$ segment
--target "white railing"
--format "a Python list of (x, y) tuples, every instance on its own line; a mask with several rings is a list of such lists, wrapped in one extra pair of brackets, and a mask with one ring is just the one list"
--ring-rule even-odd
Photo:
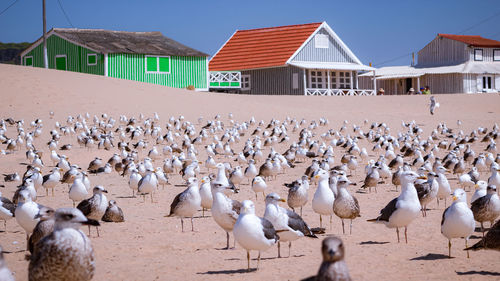
[(376, 95), (376, 94), (375, 90), (369, 89), (321, 89), (307, 88), (306, 91), (306, 95), (309, 96), (369, 96)]
[(240, 88), (241, 86), (241, 73), (239, 72), (210, 72), (209, 75), (209, 84), (211, 88)]

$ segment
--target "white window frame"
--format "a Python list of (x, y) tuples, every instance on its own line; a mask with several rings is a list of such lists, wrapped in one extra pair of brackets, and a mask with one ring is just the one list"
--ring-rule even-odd
[[(160, 56), (150, 55), (146, 55), (144, 59), (145, 59), (145, 71), (146, 73), (157, 74), (159, 73), (164, 74), (170, 74), (171, 72), (171, 57), (169, 56)], [(169, 71), (167, 72), (161, 72), (160, 70), (159, 63), (159, 59), (160, 57), (167, 58), (169, 58)], [(147, 58), (149, 57), (154, 57), (156, 58), (157, 70), (158, 71), (148, 71), (147, 68)]]
[(26, 64), (26, 60), (27, 58), (31, 58), (32, 60), (32, 65), (29, 65), (33, 67), (34, 65), (33, 56), (25, 56), (24, 59), (24, 66), (29, 66), (27, 65)]
[(328, 70), (330, 78), (330, 89), (338, 89), (338, 77), (339, 75), (337, 71)]
[[(325, 71), (321, 70), (317, 70), (311, 69), (313, 70), (309, 70), (309, 87), (313, 89), (326, 89), (328, 86), (328, 79), (326, 75), (325, 75)], [(318, 78), (321, 78), (322, 82), (318, 82)], [(312, 81), (313, 79), (314, 77), (316, 81)], [(315, 87), (313, 87), (313, 82), (315, 85)], [(321, 75), (318, 75), (318, 73), (321, 73)], [(321, 83), (321, 87), (317, 87), (320, 85)], [(313, 72), (315, 73), (313, 76)], [(328, 73), (328, 72), (326, 73), (327, 75)]]
[[(88, 66), (92, 66), (97, 65), (97, 54), (93, 53), (89, 54), (87, 54), (87, 64)], [(91, 64), (90, 62), (89, 64), (89, 57), (91, 56), (95, 56), (95, 63)]]
[(58, 54), (60, 55), (56, 55), (54, 58), (54, 69), (58, 70), (57, 69), (57, 58), (62, 57), (66, 58), (65, 59), (65, 71), (69, 70), (68, 69), (67, 66), (67, 55), (65, 54)]
[(474, 49), (474, 61), (483, 61), (483, 49)]
[(241, 75), (241, 90), (250, 90), (251, 88), (251, 75), (249, 74), (244, 74), (246, 75)]
[(322, 48), (326, 49), (329, 48), (329, 40), (328, 35), (324, 34), (317, 33), (314, 37), (315, 48)]
[(493, 61), (500, 61), (500, 49), (493, 49)]

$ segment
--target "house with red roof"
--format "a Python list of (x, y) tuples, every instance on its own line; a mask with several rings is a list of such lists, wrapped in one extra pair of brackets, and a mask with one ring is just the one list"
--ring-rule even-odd
[(326, 22), (304, 24), (244, 30), (237, 30), (224, 44), (210, 60), (209, 65), (211, 90), (230, 90), (245, 94), (302, 95), (371, 95), (375, 94), (373, 86), (366, 89), (360, 88), (358, 82), (358, 72), (367, 71), (374, 69), (363, 64), (331, 28)]
[(500, 92), (500, 41), (489, 39), (474, 35), (457, 35), (440, 33), (430, 42), (418, 52), (418, 63), (413, 66), (392, 66), (375, 69), (375, 74), (367, 73), (360, 76), (360, 85), (372, 85), (375, 78), (377, 88), (383, 88), (386, 94), (407, 94), (412, 87), (417, 92), (421, 87), (429, 86), (432, 93), (463, 93)]

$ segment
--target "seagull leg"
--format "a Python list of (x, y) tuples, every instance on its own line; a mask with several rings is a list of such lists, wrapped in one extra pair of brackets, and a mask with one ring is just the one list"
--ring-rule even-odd
[(202, 207), (202, 217), (206, 217), (204, 215), (205, 208)]
[(280, 251), (280, 241), (278, 241), (278, 246), (277, 244), (278, 252), (278, 258), (281, 258)]
[(151, 199), (151, 203), (155, 203), (153, 201), (153, 192), (151, 192), (150, 195)]
[(345, 234), (344, 223), (343, 217), (342, 219), (341, 217), (343, 231), (343, 234)]
[(451, 258), (451, 241), (450, 239), (448, 244), (449, 252), (449, 258)]
[(396, 228), (397, 235), (398, 241), (398, 243), (400, 243), (399, 230), (399, 228)]
[(481, 229), (483, 237), (484, 239), (484, 233), (485, 235), (484, 231), (483, 222), (481, 222)]
[(247, 252), (247, 257), (248, 271), (250, 271), (250, 254), (248, 250)]
[(258, 260), (257, 264), (257, 268), (256, 269), (258, 270), (260, 262), (261, 257), (261, 253), (259, 250)]
[(332, 230), (332, 217), (330, 214), (330, 230)]
[(99, 227), (97, 225), (96, 228), (98, 237), (100, 237), (99, 231)]
[(181, 216), (181, 228), (182, 232), (184, 232), (183, 227), (183, 219)]
[(230, 239), (229, 234), (230, 233), (226, 232), (227, 244), (226, 248), (224, 249), (228, 250), (229, 248), (229, 241)]
[(52, 188), (52, 195), (54, 198), (54, 189), (56, 188)]
[(192, 228), (192, 232), (194, 232), (194, 227), (193, 220), (193, 216), (191, 216), (191, 222)]
[(88, 225), (89, 236), (89, 238), (91, 234), (90, 229), (90, 225)]
[(352, 224), (353, 220), (351, 218), (350, 223), (350, 234), (352, 234)]
[(257, 202), (257, 193), (255, 193), (256, 200)]
[(73, 208), (75, 208), (75, 201), (73, 201)]
[(48, 197), (48, 188), (44, 188), (46, 189), (46, 197)]
[(405, 240), (406, 244), (408, 244), (407, 235), (407, 226), (405, 226)]
[(288, 257), (290, 257), (291, 253), (291, 249), (292, 243), (293, 242), (289, 241), (289, 253)]
[[(320, 228), (322, 228), (322, 217), (320, 214)], [(483, 236), (484, 238), (484, 235)]]
[[(468, 239), (470, 238), (467, 238), (469, 237), (465, 238), (465, 245), (467, 249), (468, 247)], [(469, 251), (468, 249), (467, 252), (467, 258), (470, 258)]]
[(301, 205), (300, 214), (302, 218), (302, 207)]

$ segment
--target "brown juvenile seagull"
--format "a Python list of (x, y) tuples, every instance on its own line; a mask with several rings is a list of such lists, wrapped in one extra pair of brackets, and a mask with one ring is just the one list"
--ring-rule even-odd
[(77, 208), (62, 208), (55, 211), (55, 223), (53, 232), (38, 242), (31, 257), (29, 265), (29, 281), (36, 281), (48, 280), (55, 281), (84, 281), (91, 280), (95, 272), (95, 265), (93, 249), (89, 238), (78, 228), (83, 224), (98, 226), (98, 222), (91, 219), (87, 219)]
[(490, 229), (486, 234), (485, 237), (472, 246), (468, 248), (464, 249), (465, 250), (471, 250), (475, 251), (484, 249), (488, 249), (500, 251), (500, 221), (497, 221)]
[(122, 209), (117, 205), (115, 200), (110, 200), (107, 208), (102, 218), (102, 221), (109, 222), (124, 222), (124, 215)]
[(36, 244), (44, 237), (53, 232), (54, 228), (55, 221), (54, 214), (55, 210), (49, 207), (42, 206), (39, 211), (35, 218), (40, 218), (40, 220), (35, 227), (28, 241), (28, 249), (30, 253), (34, 252)]
[(323, 240), (322, 245), (322, 251), (323, 261), (316, 276), (311, 277), (303, 280), (312, 281), (349, 281), (353, 279), (351, 279), (347, 265), (344, 259), (345, 253), (344, 246), (341, 239), (335, 236), (328, 236)]
[[(93, 188), (93, 195), (91, 198), (83, 200), (77, 205), (77, 209), (79, 209), (86, 217), (90, 219), (97, 220), (101, 219), (105, 212), (108, 206), (108, 202), (107, 197), (102, 193), (109, 193), (101, 186), (97, 186)], [(96, 227), (98, 236), (99, 238), (99, 230), (98, 225)], [(90, 236), (90, 225), (88, 225), (89, 231)]]

